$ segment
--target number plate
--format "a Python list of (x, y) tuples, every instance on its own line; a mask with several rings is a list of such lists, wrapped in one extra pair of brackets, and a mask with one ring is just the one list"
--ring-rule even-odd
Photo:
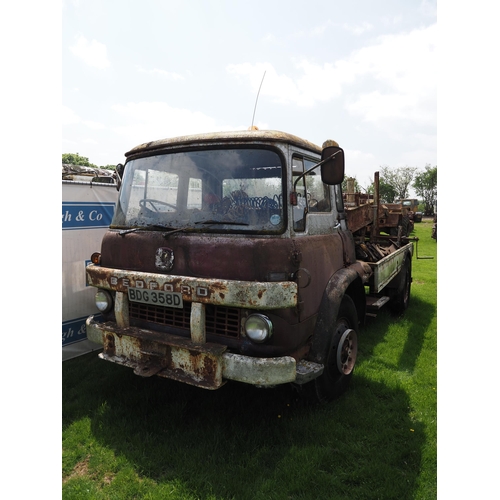
[(168, 292), (159, 290), (155, 290), (132, 288), (128, 287), (128, 296), (129, 300), (142, 303), (163, 306), (167, 307), (182, 308), (183, 304), (182, 294), (175, 292)]

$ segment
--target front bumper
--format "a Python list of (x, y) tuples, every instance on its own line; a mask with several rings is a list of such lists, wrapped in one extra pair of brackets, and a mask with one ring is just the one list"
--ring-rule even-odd
[(103, 345), (103, 351), (99, 356), (103, 359), (132, 368), (137, 375), (146, 377), (156, 375), (208, 389), (216, 389), (222, 386), (227, 379), (259, 386), (272, 386), (291, 382), (304, 383), (322, 372), (324, 366), (304, 361), (297, 363), (293, 357), (287, 356), (272, 358), (255, 358), (226, 352), (226, 346), (210, 343), (197, 343), (183, 337), (132, 327), (119, 328), (112, 322), (97, 323), (91, 315), (86, 322), (87, 336), (89, 340)]
[[(98, 323), (92, 316), (87, 319), (86, 326), (88, 340), (104, 345), (100, 358), (133, 368), (135, 373), (142, 376), (157, 375), (209, 389), (216, 389), (222, 386), (227, 379), (259, 386), (272, 386), (291, 382), (304, 383), (321, 374), (324, 366), (302, 360), (297, 362), (293, 357), (259, 358), (230, 353), (224, 345), (206, 342), (206, 321), (205, 308), (208, 304), (259, 310), (268, 310), (297, 307), (297, 284), (293, 282), (253, 282), (207, 279), (120, 270), (91, 265), (86, 268), (88, 284), (115, 292), (114, 311), (116, 322)], [(191, 302), (190, 338), (152, 331), (130, 326), (128, 293), (128, 286), (148, 290), (166, 290), (182, 294), (183, 301)]]

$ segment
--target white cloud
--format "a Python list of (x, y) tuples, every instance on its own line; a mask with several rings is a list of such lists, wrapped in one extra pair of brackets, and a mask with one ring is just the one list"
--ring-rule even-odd
[(360, 35), (364, 33), (373, 29), (373, 25), (367, 22), (362, 22), (361, 24), (353, 25), (345, 23), (343, 24), (343, 28), (355, 35)]
[(214, 132), (228, 129), (228, 127), (221, 126), (212, 118), (200, 112), (191, 111), (186, 109), (174, 108), (163, 102), (131, 102), (126, 104), (117, 104), (112, 107), (122, 118), (123, 125), (114, 128), (115, 132), (125, 136), (137, 143), (144, 142), (183, 135), (187, 135), (206, 132)]
[(327, 28), (332, 25), (331, 21), (329, 19), (327, 22), (319, 26), (314, 27), (310, 33), (310, 35), (314, 37), (323, 35)]
[(354, 75), (349, 71), (344, 68), (342, 63), (338, 63), (334, 64), (326, 63), (322, 65), (314, 64), (304, 60), (297, 64), (297, 67), (303, 70), (304, 74), (298, 81), (297, 85), (300, 90), (301, 99), (297, 104), (304, 105), (313, 105), (318, 101), (322, 102), (331, 100), (340, 96), (342, 92), (342, 89), (345, 84), (353, 81)]
[(80, 117), (71, 109), (66, 106), (62, 105), (61, 116), (61, 121), (62, 125), (67, 125), (80, 123), (81, 121)]
[(184, 80), (184, 77), (178, 73), (170, 72), (156, 68), (151, 70), (146, 70), (139, 66), (137, 66), (137, 68), (138, 72), (153, 75), (157, 75), (172, 81), (180, 80)]
[[(71, 148), (75, 147), (78, 143), (77, 141), (71, 140), (64, 138), (63, 137), (62, 143), (65, 148), (67, 144), (69, 149), (70, 146)], [(64, 151), (64, 148), (63, 149)]]
[(95, 130), (102, 130), (106, 128), (104, 125), (98, 122), (93, 121), (89, 120), (83, 120), (82, 123), (89, 128)]
[(299, 96), (299, 91), (296, 85), (292, 79), (285, 75), (278, 75), (276, 71), (272, 65), (268, 63), (258, 63), (256, 64), (245, 63), (241, 64), (235, 64), (227, 66), (226, 70), (231, 74), (249, 79), (253, 90), (256, 93), (260, 86), (263, 78), (265, 79), (261, 91), (261, 95), (266, 95), (272, 97), (278, 102), (286, 103), (290, 101), (298, 102)]
[(275, 43), (277, 40), (275, 36), (276, 35), (270, 34), (266, 34), (262, 39), (263, 42), (271, 43)]
[(351, 177), (355, 177), (359, 184), (365, 189), (370, 186), (374, 179), (374, 172), (378, 169), (379, 165), (378, 166), (374, 155), (370, 153), (366, 153), (356, 150), (345, 149), (345, 154), (346, 158), (345, 175)]
[(64, 105), (62, 106), (61, 121), (62, 125), (82, 124), (91, 129), (96, 130), (100, 130), (105, 129), (105, 126), (101, 123), (89, 120), (84, 120), (79, 116), (71, 109)]
[(374, 79), (376, 89), (361, 94), (347, 105), (347, 109), (354, 114), (359, 114), (365, 121), (374, 121), (385, 118), (405, 118), (427, 124), (436, 123), (436, 86), (437, 68), (436, 37), (437, 27), (434, 25), (428, 28), (413, 31), (407, 34), (393, 35), (381, 37), (378, 44), (358, 50), (350, 59), (349, 65), (354, 68), (358, 77), (369, 77)]
[(328, 102), (345, 94), (345, 105), (348, 111), (359, 116), (366, 121), (375, 121), (381, 119), (409, 119), (424, 124), (434, 124), (436, 119), (436, 84), (437, 60), (435, 47), (437, 27), (434, 25), (427, 28), (417, 30), (407, 33), (380, 37), (375, 44), (353, 52), (349, 57), (330, 63), (318, 64), (305, 60), (298, 61), (295, 65), (302, 75), (295, 79), (285, 74), (279, 74), (270, 63), (249, 63), (235, 64), (227, 66), (228, 73), (250, 81), (252, 92), (257, 92), (264, 73), (266, 74), (261, 94), (269, 96), (276, 102), (285, 104), (293, 103), (299, 106), (312, 106), (320, 102)]
[(378, 91), (374, 91), (360, 96), (357, 101), (347, 106), (347, 109), (354, 114), (359, 114), (363, 115), (364, 120), (374, 122), (380, 119), (389, 118), (419, 118), (417, 117), (408, 116), (408, 110), (414, 108), (415, 100), (410, 95), (394, 94), (383, 95)]
[(393, 16), (386, 16), (382, 17), (382, 23), (386, 26), (394, 26), (402, 22), (403, 17), (401, 16), (403, 15), (397, 15)]
[(421, 3), (420, 7), (420, 11), (425, 15), (431, 17), (435, 17), (437, 14), (437, 4), (436, 0), (422, 0)]
[(265, 72), (264, 81), (261, 90), (261, 95), (269, 96), (276, 102), (285, 104), (294, 103), (300, 106), (312, 106), (318, 101), (327, 101), (339, 95), (341, 90), (341, 83), (347, 82), (350, 78), (350, 74), (342, 74), (339, 69), (327, 63), (321, 66), (310, 63), (306, 61), (302, 61), (297, 64), (297, 68), (302, 69), (304, 74), (297, 81), (286, 75), (279, 75), (270, 63), (258, 63), (253, 65), (248, 63), (229, 65), (226, 69), (228, 73), (250, 80), (253, 92), (257, 93)]
[(105, 45), (95, 40), (89, 41), (83, 36), (79, 36), (76, 41), (76, 44), (70, 47), (72, 53), (84, 61), (88, 65), (100, 69), (104, 69), (110, 66), (107, 56), (107, 49)]

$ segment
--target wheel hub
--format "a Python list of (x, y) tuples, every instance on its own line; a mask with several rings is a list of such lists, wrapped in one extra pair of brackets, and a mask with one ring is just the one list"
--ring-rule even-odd
[(347, 329), (342, 335), (341, 339), (340, 339), (337, 351), (337, 367), (340, 373), (347, 375), (351, 373), (355, 366), (358, 347), (356, 330), (351, 329)]

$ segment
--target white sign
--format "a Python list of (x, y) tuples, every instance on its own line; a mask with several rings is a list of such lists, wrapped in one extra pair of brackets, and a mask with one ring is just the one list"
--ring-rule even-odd
[(115, 185), (109, 184), (103, 184), (63, 181), (62, 187), (62, 361), (102, 348), (102, 346), (91, 342), (86, 338), (85, 323), (88, 316), (98, 314), (94, 299), (96, 288), (86, 285), (85, 268), (90, 262), (90, 257), (92, 253), (100, 251), (102, 238), (110, 225), (117, 201), (118, 193)]

